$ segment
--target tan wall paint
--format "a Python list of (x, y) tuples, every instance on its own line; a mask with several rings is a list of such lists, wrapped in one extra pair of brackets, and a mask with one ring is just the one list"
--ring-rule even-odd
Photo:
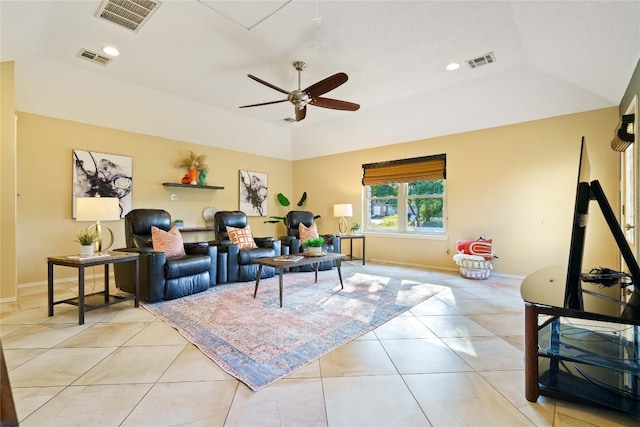
[[(46, 256), (77, 253), (77, 243), (73, 242), (75, 231), (90, 225), (72, 220), (72, 150), (79, 149), (131, 156), (133, 164), (133, 208), (165, 208), (175, 218), (183, 218), (187, 227), (206, 226), (202, 214), (204, 207), (213, 206), (220, 210), (238, 210), (239, 169), (268, 173), (268, 186), (276, 191), (291, 192), (292, 162), (133, 133), (19, 112), (18, 133), (18, 186), (19, 192), (17, 229), (18, 283), (22, 284), (46, 280)], [(179, 182), (186, 171), (175, 167), (175, 163), (189, 155), (189, 150), (206, 155), (209, 167), (208, 184), (224, 186), (224, 190), (185, 189), (161, 186), (161, 182)], [(256, 236), (274, 235), (279, 232), (276, 224), (264, 224), (264, 218), (250, 217), (249, 222)], [(116, 234), (115, 248), (124, 246), (123, 220), (108, 223)], [(279, 207), (273, 197), (268, 202), (268, 213), (276, 215)], [(212, 235), (185, 234), (185, 240), (212, 239)], [(74, 270), (56, 269), (56, 278), (77, 274)], [(170, 193), (179, 195), (179, 201), (170, 201)]]
[[(365, 163), (447, 153), (447, 204), (448, 238), (443, 240), (375, 236), (367, 235), (367, 258), (432, 267), (455, 268), (452, 257), (457, 239), (474, 238), (482, 234), (494, 239), (495, 252), (501, 257), (494, 262), (495, 272), (524, 276), (545, 266), (567, 264), (581, 136), (585, 135), (591, 160), (592, 178), (601, 182), (612, 206), (617, 206), (617, 155), (610, 148), (611, 131), (617, 122), (617, 107), (477, 131), (298, 161), (294, 164), (295, 192), (309, 191), (309, 209), (324, 216), (318, 227), (323, 232), (337, 232), (337, 219), (332, 217), (332, 206), (336, 203), (353, 203), (355, 216), (350, 221), (362, 221), (361, 202), (361, 165)], [(618, 265), (615, 243), (596, 204), (592, 204), (591, 218), (587, 233), (587, 248), (584, 261), (585, 268)]]
[[(447, 154), (447, 205), (449, 234), (446, 240), (367, 236), (367, 258), (442, 268), (454, 268), (452, 257), (456, 239), (477, 237), (481, 232), (494, 239), (496, 252), (501, 256), (495, 263), (495, 272), (521, 276), (550, 265), (565, 265), (567, 261), (580, 140), (584, 134), (588, 142), (593, 177), (600, 180), (613, 206), (617, 205), (617, 156), (609, 147), (611, 132), (618, 120), (616, 107), (600, 110), (496, 128), (292, 162), (94, 126), (19, 112), (18, 133), (18, 188), (19, 192), (17, 229), (18, 283), (22, 284), (46, 280), (46, 255), (74, 253), (77, 247), (72, 235), (81, 226), (71, 219), (72, 149), (83, 149), (132, 156), (134, 172), (133, 208), (146, 207), (162, 208), (185, 220), (187, 226), (204, 226), (201, 214), (204, 207), (214, 206), (220, 209), (238, 209), (239, 169), (266, 172), (269, 178), (269, 215), (283, 215), (287, 211), (276, 203), (275, 194), (282, 191), (295, 204), (304, 190), (308, 192), (306, 208), (322, 216), (318, 223), (321, 233), (337, 232), (337, 219), (332, 216), (332, 204), (345, 202), (354, 204), (354, 221), (361, 217), (361, 163), (443, 153)], [(207, 155), (212, 169), (208, 177), (209, 184), (225, 186), (225, 190), (215, 191), (163, 187), (160, 182), (177, 181), (185, 174), (173, 164), (189, 151)], [(616, 247), (597, 209), (594, 205), (587, 235), (585, 266), (617, 266)], [(253, 217), (249, 220), (257, 236), (281, 236), (285, 229), (279, 224), (264, 224), (264, 218)], [(116, 232), (116, 247), (124, 245), (121, 221), (110, 224)], [(65, 277), (76, 272), (58, 272), (55, 277)], [(171, 192), (179, 195), (179, 202), (170, 201)]]
[(0, 301), (4, 302), (16, 300), (16, 290), (17, 262), (15, 249), (16, 233), (15, 227), (16, 209), (16, 139), (14, 78), (15, 80), (14, 62), (1, 62), (0, 67), (0, 163), (0, 221)]

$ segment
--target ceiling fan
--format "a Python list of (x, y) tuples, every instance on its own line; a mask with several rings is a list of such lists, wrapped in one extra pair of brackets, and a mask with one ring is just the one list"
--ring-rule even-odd
[(306, 116), (306, 106), (311, 105), (319, 107), (339, 110), (354, 111), (359, 109), (361, 105), (345, 101), (322, 97), (320, 96), (343, 84), (348, 80), (348, 76), (344, 73), (337, 73), (318, 82), (308, 87), (304, 90), (300, 88), (301, 80), (301, 71), (305, 69), (306, 65), (303, 61), (296, 61), (292, 64), (298, 72), (298, 89), (289, 92), (248, 73), (248, 77), (271, 88), (287, 95), (286, 99), (242, 106), (238, 108), (244, 108), (267, 105), (289, 101), (295, 106), (295, 117), (296, 121), (302, 121)]

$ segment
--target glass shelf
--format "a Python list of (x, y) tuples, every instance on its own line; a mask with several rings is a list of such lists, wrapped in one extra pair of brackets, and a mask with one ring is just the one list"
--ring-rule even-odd
[(640, 366), (636, 352), (637, 344), (633, 339), (638, 336), (638, 326), (606, 323), (594, 321), (585, 321), (581, 322), (577, 319), (561, 317), (559, 319), (548, 324), (539, 330), (539, 354), (549, 357), (558, 357), (568, 361), (591, 364), (597, 366), (635, 374), (640, 373)]
[(618, 318), (608, 320), (606, 316), (549, 306), (526, 303), (525, 308), (525, 392), (527, 400), (536, 402), (538, 395), (575, 401), (616, 410), (640, 416), (640, 326), (637, 321)]

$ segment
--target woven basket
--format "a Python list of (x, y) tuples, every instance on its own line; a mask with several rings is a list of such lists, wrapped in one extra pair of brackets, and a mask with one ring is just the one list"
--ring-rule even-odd
[(465, 255), (461, 256), (458, 254), (454, 259), (462, 277), (470, 279), (480, 280), (484, 280), (488, 278), (493, 267), (491, 261), (484, 260), (482, 257)]

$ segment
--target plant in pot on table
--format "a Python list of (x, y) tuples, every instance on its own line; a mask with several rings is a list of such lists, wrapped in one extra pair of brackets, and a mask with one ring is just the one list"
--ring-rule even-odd
[(309, 255), (314, 256), (322, 256), (322, 247), (324, 244), (324, 237), (318, 237), (316, 238), (311, 238), (307, 239), (304, 243), (307, 247), (307, 251)]
[(85, 230), (80, 230), (76, 232), (76, 237), (75, 241), (81, 244), (79, 256), (92, 256), (94, 253), (94, 243), (99, 240), (99, 236), (97, 231)]
[(356, 222), (354, 222), (351, 227), (350, 230), (352, 234), (359, 234), (360, 228), (361, 228), (360, 223)]

